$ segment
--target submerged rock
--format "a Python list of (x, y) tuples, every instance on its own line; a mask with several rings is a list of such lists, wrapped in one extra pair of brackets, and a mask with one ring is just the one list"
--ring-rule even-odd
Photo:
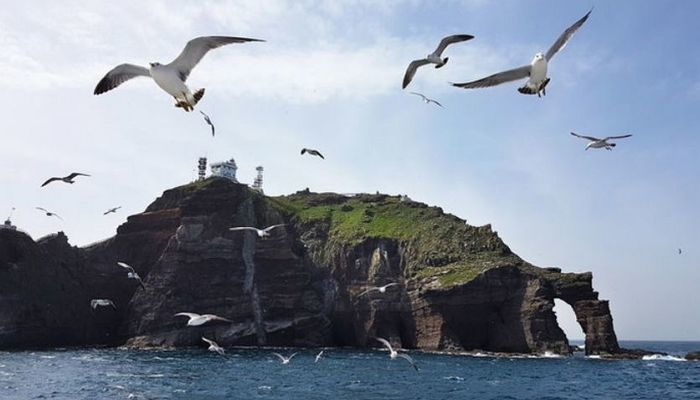
[[(100, 343), (143, 347), (200, 345), (202, 335), (215, 338), (220, 345), (349, 346), (376, 346), (375, 336), (384, 337), (401, 347), (440, 350), (570, 354), (570, 346), (553, 313), (555, 297), (571, 305), (586, 336), (586, 354), (614, 354), (619, 352), (608, 303), (592, 289), (592, 274), (563, 273), (557, 268), (537, 268), (512, 253), (490, 226), (474, 227), (442, 210), (396, 196), (319, 194), (306, 191), (283, 197), (268, 197), (225, 179), (213, 178), (168, 190), (140, 214), (129, 217), (113, 238), (85, 248), (70, 247), (65, 237), (36, 243), (24, 234), (0, 232), (0, 348)], [(172, 317), (176, 312), (212, 313), (231, 319), (233, 323), (187, 328), (183, 319)], [(287, 223), (264, 241), (251, 232), (229, 232), (231, 226), (265, 226)], [(120, 260), (133, 266), (144, 281), (145, 289), (127, 277), (115, 262)], [(118, 310), (89, 310), (90, 298), (112, 298)], [(380, 286), (392, 282), (400, 282), (383, 293), (374, 292), (359, 296), (369, 285)]]

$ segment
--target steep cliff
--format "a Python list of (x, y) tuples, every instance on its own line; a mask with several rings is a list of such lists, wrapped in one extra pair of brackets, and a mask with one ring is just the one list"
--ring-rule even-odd
[[(36, 243), (27, 238), (0, 236), (0, 346), (106, 343), (139, 346), (177, 346), (198, 344), (203, 333), (217, 340), (221, 345), (376, 346), (375, 336), (385, 337), (403, 347), (433, 350), (483, 350), (503, 352), (545, 352), (569, 353), (568, 342), (552, 311), (555, 297), (571, 304), (586, 335), (586, 351), (590, 354), (619, 352), (607, 302), (599, 299), (591, 284), (592, 274), (568, 274), (532, 266), (515, 255), (488, 226), (475, 227), (436, 208), (402, 198), (383, 195), (348, 196), (303, 192), (274, 199), (223, 179), (210, 179), (168, 190), (142, 213), (128, 218), (111, 239), (84, 249), (71, 248), (62, 234), (58, 244)], [(172, 316), (178, 312), (212, 313), (227, 317), (235, 322), (186, 329), (184, 318)], [(24, 335), (39, 325), (48, 326), (47, 318), (66, 319), (66, 332), (51, 341)], [(261, 239), (253, 232), (228, 231), (231, 226), (266, 226), (283, 223), (287, 226), (273, 230), (271, 238)], [(89, 299), (98, 297), (114, 299), (118, 310), (89, 311)], [(143, 289), (116, 266), (117, 260), (132, 264), (145, 281)], [(379, 286), (392, 282), (400, 283), (381, 293), (375, 291), (360, 295), (369, 285)], [(47, 302), (64, 304), (59, 314), (44, 307)], [(30, 301), (33, 311), (22, 311), (15, 305)], [(61, 283), (72, 287), (60, 292)], [(82, 319), (82, 324), (72, 325), (73, 320)]]

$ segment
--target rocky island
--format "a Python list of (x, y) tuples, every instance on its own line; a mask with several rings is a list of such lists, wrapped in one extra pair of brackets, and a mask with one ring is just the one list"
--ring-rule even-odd
[[(571, 305), (586, 336), (586, 354), (621, 355), (607, 300), (600, 300), (592, 285), (592, 273), (563, 273), (559, 268), (541, 268), (531, 265), (512, 252), (488, 225), (477, 227), (435, 208), (398, 196), (361, 194), (352, 196), (304, 191), (288, 196), (270, 197), (222, 178), (210, 178), (166, 191), (142, 213), (130, 216), (113, 237), (83, 248), (72, 247), (63, 232), (35, 240), (18, 230), (0, 230), (0, 349), (80, 345), (163, 347), (200, 345), (203, 334), (217, 340), (221, 346), (335, 346), (376, 347), (375, 336), (385, 337), (402, 347), (435, 351), (484, 351), (514, 353), (571, 353), (566, 336), (557, 323), (553, 308), (556, 297)], [(234, 322), (186, 328), (184, 319), (173, 315), (179, 312), (211, 313), (226, 317)], [(231, 226), (265, 227), (274, 224), (287, 224), (262, 240), (253, 232), (228, 231)], [(115, 264), (119, 261), (132, 265), (144, 280), (143, 288)], [(90, 299), (110, 298), (117, 308), (90, 309)], [(358, 296), (368, 285), (379, 286), (392, 282), (400, 282), (383, 293), (374, 292)]]

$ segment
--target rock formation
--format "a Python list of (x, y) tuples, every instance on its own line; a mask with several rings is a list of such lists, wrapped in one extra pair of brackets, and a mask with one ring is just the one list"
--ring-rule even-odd
[[(475, 227), (458, 218), (401, 196), (316, 194), (307, 191), (284, 197), (268, 197), (225, 179), (212, 178), (166, 191), (142, 213), (129, 217), (113, 238), (85, 248), (70, 247), (63, 233), (35, 242), (21, 232), (0, 230), (0, 348), (78, 344), (99, 344), (141, 346), (175, 346), (198, 345), (203, 334), (223, 345), (348, 346), (377, 346), (374, 336), (385, 337), (404, 348), (534, 353), (549, 351), (569, 355), (569, 344), (552, 311), (555, 297), (571, 305), (586, 336), (586, 354), (609, 354), (620, 353), (608, 305), (592, 288), (592, 274), (562, 273), (559, 269), (534, 267), (513, 253), (488, 226)], [(227, 317), (235, 322), (185, 328), (186, 319), (172, 316), (178, 312), (211, 313)], [(274, 230), (270, 239), (260, 239), (252, 232), (228, 231), (229, 226), (265, 226), (285, 222), (286, 227)], [(133, 266), (145, 282), (144, 290), (115, 264), (120, 260)], [(89, 309), (90, 298), (112, 298), (118, 309)], [(383, 293), (374, 292), (358, 296), (369, 284), (378, 286), (391, 282), (400, 282)]]

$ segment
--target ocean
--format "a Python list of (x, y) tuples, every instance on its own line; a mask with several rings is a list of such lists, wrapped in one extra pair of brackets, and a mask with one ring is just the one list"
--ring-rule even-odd
[[(572, 357), (500, 357), (435, 354), (409, 351), (420, 369), (416, 372), (405, 359), (391, 360), (386, 352), (354, 349), (326, 349), (321, 360), (314, 364), (316, 349), (228, 349), (224, 356), (206, 351), (205, 347), (180, 350), (69, 349), (0, 352), (0, 399), (274, 399), (403, 399), (535, 399), (539, 400), (576, 399), (700, 399), (700, 362), (683, 361), (681, 356), (692, 350), (700, 350), (700, 342), (621, 342), (621, 347), (640, 348), (672, 354), (664, 357), (654, 356), (644, 360), (611, 361), (584, 357), (580, 352)], [(272, 354), (273, 350), (288, 355), (298, 350), (298, 355), (285, 366)]]

